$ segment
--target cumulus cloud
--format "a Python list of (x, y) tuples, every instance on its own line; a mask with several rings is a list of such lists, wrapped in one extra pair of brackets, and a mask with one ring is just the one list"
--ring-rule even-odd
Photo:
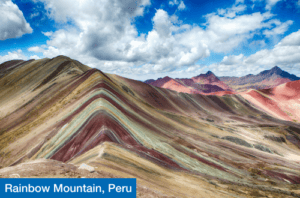
[(22, 50), (19, 49), (19, 50), (11, 52), (8, 52), (6, 55), (0, 56), (0, 64), (4, 62), (17, 59), (25, 60), (29, 59), (23, 54)]
[(36, 55), (33, 55), (28, 58), (26, 55), (24, 55), (23, 51), (21, 49), (17, 49), (19, 50), (9, 52), (6, 54), (2, 56), (0, 54), (0, 64), (4, 63), (4, 62), (12, 60), (21, 60), (36, 59), (40, 59), (40, 57)]
[(0, 16), (1, 20), (0, 31), (0, 40), (5, 40), (11, 38), (16, 38), (20, 37), (25, 34), (30, 33), (33, 31), (29, 24), (25, 19), (22, 12), (18, 7), (16, 4), (15, 4), (10, 0), (1, 0), (0, 3)]
[(232, 71), (235, 71), (235, 74), (241, 76), (247, 73), (256, 73), (263, 70), (268, 69), (275, 66), (278, 66), (287, 71), (293, 71), (293, 74), (300, 75), (300, 29), (298, 31), (290, 34), (284, 38), (272, 49), (267, 49), (261, 50), (247, 57), (242, 54), (238, 55), (225, 56), (220, 63), (213, 64), (209, 66), (210, 69), (221, 75), (232, 75)]
[(300, 46), (300, 30), (296, 31), (298, 32), (294, 32), (282, 39), (281, 42), (277, 45), (282, 46)]
[(28, 51), (35, 52), (43, 52), (43, 49), (41, 47), (35, 46), (33, 47), (31, 47), (27, 49)]
[(215, 52), (228, 52), (233, 49), (237, 47), (242, 43), (253, 37), (255, 34), (259, 34), (259, 30), (268, 26), (269, 26), (268, 21), (273, 15), (268, 12), (264, 13), (254, 13), (246, 15), (239, 15), (232, 18), (233, 14), (230, 14), (230, 16), (227, 16), (228, 13), (234, 13), (235, 16), (239, 11), (235, 11), (240, 9), (233, 8), (226, 11), (221, 14), (214, 13), (207, 16), (207, 24), (206, 34), (207, 36), (203, 42), (207, 42), (208, 47)]
[[(150, 0), (107, 0), (93, 1), (67, 0), (63, 1), (55, 0), (38, 0), (44, 2), (49, 17), (59, 23), (67, 23), (66, 27), (53, 32), (43, 32), (49, 39), (46, 46), (37, 46), (27, 49), (33, 52), (42, 52), (44, 56), (50, 58), (62, 54), (78, 60), (90, 66), (95, 67), (107, 72), (120, 74), (124, 76), (143, 75), (170, 73), (200, 71), (201, 67), (196, 65), (199, 60), (208, 57), (213, 52), (227, 53), (241, 45), (246, 44), (248, 40), (265, 29), (269, 31), (264, 33), (269, 35), (282, 34), (291, 22), (282, 23), (277, 20), (270, 20), (274, 16), (269, 12), (261, 13), (243, 14), (247, 7), (240, 2), (227, 9), (220, 9), (216, 12), (206, 15), (206, 24), (196, 25), (185, 24), (175, 15), (171, 15), (162, 9), (157, 9), (152, 21), (153, 29), (146, 34), (139, 34), (133, 22), (135, 18), (144, 14), (145, 7), (150, 5)], [(227, 63), (224, 59), (224, 69), (229, 65), (245, 59), (245, 57), (240, 57), (232, 60), (228, 57)], [(173, 0), (168, 3), (177, 6), (184, 1)]]
[(40, 57), (36, 55), (33, 55), (28, 58), (30, 59), (40, 59)]

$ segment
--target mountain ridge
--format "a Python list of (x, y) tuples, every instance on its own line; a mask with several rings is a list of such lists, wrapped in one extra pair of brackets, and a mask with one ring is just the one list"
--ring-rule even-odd
[(238, 91), (245, 91), (248, 89), (258, 89), (256, 90), (275, 87), (281, 84), (286, 83), (291, 81), (300, 80), (300, 78), (294, 75), (284, 71), (280, 68), (276, 66), (268, 70), (265, 70), (257, 74), (258, 75), (249, 74), (245, 76), (239, 77), (220, 77), (220, 81), (221, 80), (233, 88)]
[[(275, 87), (281, 84), (286, 83), (291, 81), (300, 80), (300, 78), (283, 70), (279, 66), (275, 66), (269, 70), (265, 70), (255, 75), (253, 74), (248, 74), (244, 76), (240, 77), (233, 77), (227, 76), (217, 77), (212, 71), (208, 71), (204, 74), (200, 74), (191, 78), (175, 78), (174, 80), (180, 83), (184, 86), (190, 87), (190, 89), (198, 91), (203, 94), (224, 91), (228, 93), (242, 92), (251, 89), (258, 89), (256, 90)], [(153, 86), (162, 87), (164, 83), (156, 83), (160, 81), (165, 78), (159, 78), (156, 80), (153, 79), (144, 81), (145, 83), (153, 85)], [(206, 86), (210, 85), (214, 85), (219, 87), (221, 89), (212, 89), (206, 92), (200, 87), (196, 85), (193, 85), (193, 82), (197, 84), (201, 84)], [(168, 87), (171, 89), (176, 91), (176, 88)], [(172, 78), (168, 77), (168, 81)]]

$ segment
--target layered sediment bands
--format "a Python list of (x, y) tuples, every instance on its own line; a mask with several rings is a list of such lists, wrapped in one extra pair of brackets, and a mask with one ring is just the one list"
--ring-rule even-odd
[[(61, 56), (52, 59), (32, 60), (27, 62), (21, 61), (11, 61), (0, 65), (0, 100), (0, 166), (9, 166), (41, 158), (45, 158), (78, 165), (85, 163), (95, 167), (97, 171), (103, 170), (119, 177), (138, 177), (138, 183), (165, 194), (182, 197), (193, 197), (193, 193), (218, 197), (248, 196), (257, 185), (272, 189), (274, 185), (286, 191), (293, 191), (292, 185), (299, 184), (300, 171), (299, 157), (300, 128), (299, 123), (283, 120), (263, 108), (250, 98), (258, 93), (265, 98), (276, 96), (275, 92), (260, 92), (236, 95), (227, 95), (221, 96), (180, 93), (170, 90), (159, 88), (137, 81), (110, 74), (106, 74), (96, 69), (92, 69), (67, 57)], [(223, 188), (229, 185), (245, 185), (245, 192)], [(291, 91), (291, 86), (287, 86), (290, 94), (298, 95)]]

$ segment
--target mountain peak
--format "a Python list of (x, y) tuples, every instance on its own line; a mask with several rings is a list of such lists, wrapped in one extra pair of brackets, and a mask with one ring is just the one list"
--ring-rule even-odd
[(269, 71), (274, 72), (282, 72), (281, 68), (280, 68), (277, 66), (274, 67)]
[(274, 75), (272, 74), (280, 75), (284, 73), (286, 73), (277, 66), (276, 66), (274, 67), (269, 70), (265, 70), (259, 73), (259, 75)]
[(75, 61), (76, 60), (72, 60), (71, 58), (64, 55), (59, 55), (57, 56), (52, 58), (52, 60), (63, 59)]
[(166, 76), (162, 78), (159, 78), (156, 80), (149, 83), (147, 84), (150, 84), (154, 86), (160, 87), (164, 85), (166, 83), (171, 80), (174, 80), (168, 76)]
[(162, 79), (166, 80), (170, 80), (173, 79), (168, 76), (166, 76), (163, 78)]
[(204, 75), (214, 75), (214, 73), (210, 71), (209, 71)]
[(195, 78), (200, 77), (206, 77), (210, 76), (214, 76), (216, 75), (212, 72), (210, 71), (206, 72), (205, 74), (201, 74), (197, 76), (195, 76)]

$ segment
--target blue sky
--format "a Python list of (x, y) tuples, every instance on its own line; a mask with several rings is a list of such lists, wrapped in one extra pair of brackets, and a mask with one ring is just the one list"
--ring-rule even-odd
[(209, 1), (175, 0), (165, 1), (143, 0), (63, 0), (0, 0), (0, 15), (2, 22), (0, 29), (0, 63), (11, 59), (50, 58), (60, 55), (65, 55), (80, 61), (88, 66), (95, 67), (105, 72), (118, 74), (122, 76), (140, 80), (162, 77), (167, 75), (173, 77), (191, 77), (210, 70), (219, 76), (242, 76), (250, 73), (255, 74), (263, 70), (271, 68), (276, 65), (289, 72), (300, 76), (300, 0), (255, 0)]

